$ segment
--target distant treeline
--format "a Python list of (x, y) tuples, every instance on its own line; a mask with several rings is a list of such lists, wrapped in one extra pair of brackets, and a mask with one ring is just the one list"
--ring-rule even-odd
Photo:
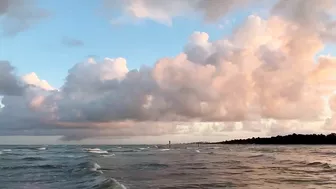
[(283, 144), (281, 145), (299, 144), (317, 145), (326, 144), (336, 144), (336, 134), (334, 133), (328, 135), (318, 134), (311, 134), (305, 135), (301, 134), (297, 134), (293, 134), (284, 136), (278, 136), (266, 138), (256, 138), (240, 139), (225, 141), (213, 143), (211, 144), (259, 144), (263, 145), (270, 144)]

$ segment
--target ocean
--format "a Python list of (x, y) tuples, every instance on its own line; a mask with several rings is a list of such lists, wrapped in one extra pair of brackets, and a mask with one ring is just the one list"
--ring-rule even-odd
[(336, 188), (336, 148), (332, 146), (276, 146), (238, 145), (192, 145), (174, 145), (170, 150), (163, 146), (146, 145), (124, 146), (97, 145), (93, 146), (65, 145), (59, 146), (0, 146), (0, 189), (7, 189), (144, 189), (185, 189), (202, 188), (206, 189), (223, 188), (265, 189), (280, 188), (288, 189), (293, 188)]

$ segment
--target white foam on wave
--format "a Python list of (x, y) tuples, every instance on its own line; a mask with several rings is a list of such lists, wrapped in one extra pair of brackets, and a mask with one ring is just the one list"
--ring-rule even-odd
[(59, 157), (68, 158), (80, 158), (87, 157), (87, 155), (59, 155)]
[(89, 148), (84, 150), (91, 151), (98, 151), (102, 149), (99, 148)]
[(40, 151), (45, 150), (46, 150), (46, 147), (39, 147), (41, 148), (37, 148), (37, 150), (42, 150)]
[(123, 147), (120, 146), (116, 148), (120, 149)]
[(108, 152), (109, 151), (98, 149), (100, 148), (90, 148), (85, 150), (90, 153), (103, 154), (107, 154)]
[(160, 151), (169, 151), (171, 149), (160, 149)]
[(127, 189), (124, 185), (120, 183), (115, 179), (111, 178), (111, 179), (115, 184), (116, 185), (112, 188), (119, 189)]
[(9, 149), (3, 149), (2, 152), (11, 152), (13, 150)]
[(89, 170), (96, 172), (98, 172), (102, 174), (104, 173), (100, 170), (97, 169), (101, 169), (101, 166), (99, 164), (95, 163), (94, 163), (92, 168)]
[(116, 155), (114, 154), (109, 154), (105, 155), (100, 155), (103, 157), (114, 157)]
[(195, 150), (195, 152), (200, 153), (200, 150)]

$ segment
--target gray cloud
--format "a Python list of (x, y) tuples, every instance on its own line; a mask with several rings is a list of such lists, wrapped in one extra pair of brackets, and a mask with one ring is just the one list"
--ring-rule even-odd
[(48, 11), (42, 9), (37, 7), (35, 0), (0, 0), (0, 28), (3, 34), (7, 36), (13, 36), (20, 32), (25, 30), (36, 24), (41, 20), (49, 16)]
[(23, 91), (23, 87), (20, 84), (19, 80), (16, 76), (14, 72), (14, 68), (12, 67), (8, 61), (0, 61), (0, 95), (21, 95)]
[(68, 37), (63, 37), (62, 42), (63, 45), (70, 47), (80, 47), (84, 45), (84, 42), (80, 40)]

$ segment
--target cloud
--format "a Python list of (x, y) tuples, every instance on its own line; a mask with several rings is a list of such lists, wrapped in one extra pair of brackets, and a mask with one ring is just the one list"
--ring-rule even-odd
[(33, 85), (42, 89), (47, 90), (53, 90), (56, 89), (51, 86), (50, 86), (48, 82), (44, 80), (40, 80), (38, 76), (37, 77), (36, 73), (32, 72), (32, 73), (27, 74), (23, 76), (22, 75), (22, 79), (26, 84), (31, 85)]
[(21, 95), (23, 91), (23, 89), (18, 78), (16, 76), (14, 72), (14, 67), (12, 67), (8, 61), (0, 61), (0, 95)]
[(65, 36), (62, 40), (62, 44), (69, 47), (80, 47), (84, 45), (84, 42), (80, 40), (72, 38), (66, 37)]
[(0, 0), (0, 28), (3, 34), (7, 36), (13, 36), (27, 29), (36, 24), (41, 20), (49, 16), (49, 12), (36, 6), (35, 0)]
[(274, 14), (282, 16), (288, 20), (293, 22), (303, 27), (307, 30), (314, 30), (318, 32), (321, 36), (327, 40), (335, 41), (336, 37), (336, 32), (332, 30), (335, 26), (335, 21), (336, 1), (332, 0), (294, 0), (296, 1), (279, 0), (273, 8), (272, 12)]
[[(124, 137), (141, 136), (158, 136), (170, 134), (221, 135), (230, 132), (248, 132), (269, 135), (292, 132), (317, 132), (332, 128), (323, 125), (327, 118), (327, 125), (333, 125), (334, 101), (331, 97), (336, 89), (336, 79), (333, 74), (336, 67), (335, 56), (317, 56), (327, 43), (334, 39), (325, 37), (327, 22), (318, 16), (324, 13), (329, 14), (329, 6), (323, 6), (311, 15), (303, 13), (296, 15), (290, 9), (298, 9), (296, 4), (285, 3), (289, 1), (279, 1), (271, 9), (273, 13), (266, 19), (252, 14), (226, 38), (211, 41), (209, 35), (204, 32), (193, 32), (182, 51), (174, 57), (161, 58), (151, 67), (142, 66), (138, 69), (130, 70), (124, 58), (106, 58), (100, 61), (91, 58), (75, 65), (69, 70), (65, 82), (61, 88), (56, 90), (33, 74), (26, 75), (22, 79), (25, 86), (20, 96), (13, 96), (6, 87), (0, 86), (4, 95), (0, 117), (1, 135), (62, 135), (64, 140), (71, 140), (103, 136), (120, 136)], [(14, 83), (8, 86), (14, 86), (17, 77), (13, 75), (12, 68), (8, 63), (0, 70), (8, 75), (0, 79), (0, 83)], [(173, 1), (166, 9), (178, 16), (179, 10), (175, 6), (184, 8), (185, 1)], [(122, 1), (126, 3), (140, 3), (140, 8), (147, 7), (148, 1)], [(153, 1), (150, 7), (159, 10), (161, 2)], [(302, 1), (308, 8), (314, 6), (316, 1)], [(206, 11), (208, 7), (218, 8), (213, 5), (206, 5)], [(226, 7), (220, 16), (228, 12)], [(150, 18), (161, 19), (150, 14)], [(192, 11), (196, 10), (194, 5), (187, 5), (193, 7)], [(321, 25), (314, 25), (314, 23), (326, 23)], [(184, 5), (177, 6), (178, 2)]]
[(126, 17), (138, 19), (149, 19), (155, 21), (159, 23), (168, 25), (172, 25), (172, 19), (176, 17), (191, 15), (195, 14), (195, 12), (200, 14), (204, 17), (206, 21), (215, 21), (227, 14), (239, 8), (244, 7), (253, 3), (258, 5), (258, 1), (248, 0), (219, 0), (215, 1), (201, 0), (183, 0), (185, 1), (177, 0), (164, 1), (148, 0), (104, 0), (104, 7), (108, 10), (121, 10), (123, 14), (122, 16), (116, 19), (118, 23)]

